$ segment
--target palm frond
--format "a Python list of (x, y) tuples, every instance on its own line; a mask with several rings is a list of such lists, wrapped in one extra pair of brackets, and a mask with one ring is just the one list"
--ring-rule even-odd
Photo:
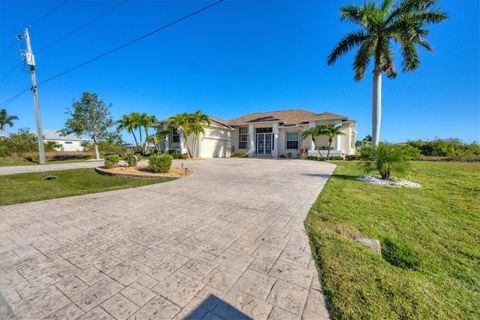
[(363, 79), (364, 77), (365, 71), (368, 66), (369, 65), (373, 50), (373, 41), (368, 41), (368, 40), (364, 42), (363, 42), (359, 49), (354, 61), (353, 66), (353, 67), (355, 74), (355, 80), (359, 81)]
[(350, 4), (340, 8), (341, 20), (343, 21), (347, 21), (361, 24), (362, 23), (363, 13), (363, 8), (354, 4)]
[(409, 14), (413, 12), (420, 11), (426, 11), (437, 3), (437, 0), (404, 0), (396, 5), (395, 7), (385, 21), (387, 24), (396, 19), (404, 15)]
[(443, 12), (433, 11), (429, 11), (427, 12), (413, 12), (411, 15), (412, 19), (413, 19), (418, 23), (424, 24), (428, 23), (433, 24), (439, 23), (449, 18), (447, 14)]
[(366, 33), (362, 31), (355, 32), (351, 32), (346, 35), (336, 46), (330, 54), (327, 61), (328, 65), (332, 65), (343, 55), (349, 51), (362, 43), (367, 37)]

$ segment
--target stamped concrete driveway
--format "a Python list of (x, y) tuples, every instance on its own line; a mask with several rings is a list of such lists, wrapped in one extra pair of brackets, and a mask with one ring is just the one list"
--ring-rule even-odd
[(191, 176), (171, 182), (132, 189), (0, 207), (0, 290), (18, 319), (276, 319), (326, 319), (328, 315), (303, 224), (306, 214), (334, 168), (333, 164), (293, 160), (227, 159), (211, 159), (184, 163), (194, 171)]

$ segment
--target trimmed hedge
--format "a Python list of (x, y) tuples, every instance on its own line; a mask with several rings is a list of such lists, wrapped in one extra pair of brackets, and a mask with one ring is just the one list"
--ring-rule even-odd
[(115, 154), (113, 154), (105, 156), (104, 164), (105, 168), (110, 169), (118, 166), (119, 164), (120, 158), (119, 156)]
[(149, 167), (153, 172), (158, 173), (167, 173), (169, 170), (171, 166), (173, 158), (171, 155), (163, 154), (152, 154), (149, 158)]
[(129, 167), (136, 167), (137, 163), (138, 160), (136, 155), (131, 153), (130, 153), (125, 156), (125, 160), (127, 163)]

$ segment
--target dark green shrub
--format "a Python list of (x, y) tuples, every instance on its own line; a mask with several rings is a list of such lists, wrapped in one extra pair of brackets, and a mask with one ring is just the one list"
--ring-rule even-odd
[(149, 158), (149, 167), (153, 172), (158, 173), (164, 173), (168, 172), (171, 166), (173, 158), (171, 155), (163, 154), (151, 154)]
[(289, 159), (292, 158), (293, 155), (290, 151), (289, 153), (288, 151), (287, 156)]
[(283, 159), (287, 158), (286, 157), (286, 155), (285, 154), (281, 154), (279, 157)]
[(125, 160), (127, 163), (129, 167), (136, 167), (138, 160), (137, 156), (134, 154), (130, 153), (125, 156)]
[(110, 155), (105, 156), (104, 164), (105, 168), (109, 169), (112, 168), (117, 167), (119, 164), (120, 158), (118, 155), (114, 154)]
[(172, 156), (174, 160), (175, 159), (182, 159), (182, 155), (179, 150), (171, 149), (169, 151), (168, 149), (168, 154)]
[(231, 155), (231, 157), (238, 157), (243, 158), (248, 157), (248, 154), (240, 150), (238, 150), (234, 151)]

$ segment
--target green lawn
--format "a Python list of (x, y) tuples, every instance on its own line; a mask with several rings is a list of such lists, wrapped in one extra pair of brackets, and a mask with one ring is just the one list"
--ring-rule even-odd
[[(34, 173), (28, 173), (0, 176), (0, 205), (4, 205), (56, 198), (107, 191), (129, 188), (170, 181), (170, 178), (148, 179), (141, 179), (139, 178), (131, 179), (119, 177), (105, 176), (98, 174), (92, 169), (77, 169), (73, 170), (69, 170)], [(44, 180), (43, 177), (48, 175), (56, 175), (58, 178), (54, 180)]]
[[(317, 262), (332, 319), (480, 319), (480, 163), (415, 162), (412, 167), (414, 171), (408, 178), (423, 185), (422, 189), (388, 188), (355, 181), (355, 177), (363, 173), (356, 162), (337, 162), (338, 167), (310, 211), (305, 224), (310, 236), (313, 252)], [(352, 240), (362, 234), (381, 241), (382, 257)]]
[[(5, 166), (18, 166), (33, 165), (37, 165), (40, 163), (33, 161), (29, 161), (25, 159), (18, 159), (4, 158), (0, 158), (0, 167)], [(47, 160), (47, 164), (69, 163), (84, 162), (87, 160), (85, 159), (69, 159), (65, 160), (61, 159), (63, 160)]]

